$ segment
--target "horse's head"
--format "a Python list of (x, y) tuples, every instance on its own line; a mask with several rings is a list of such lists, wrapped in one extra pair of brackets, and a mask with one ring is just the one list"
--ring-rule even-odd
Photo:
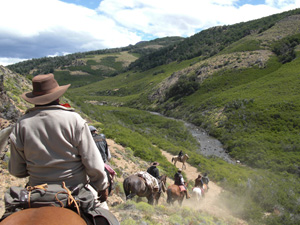
[(185, 156), (188, 160), (189, 158), (188, 154), (185, 154)]
[(166, 183), (167, 175), (163, 175), (160, 177), (161, 183), (162, 181), (165, 185)]
[(159, 180), (161, 184), (161, 187), (164, 193), (166, 190), (166, 182), (167, 176), (166, 175), (162, 175)]

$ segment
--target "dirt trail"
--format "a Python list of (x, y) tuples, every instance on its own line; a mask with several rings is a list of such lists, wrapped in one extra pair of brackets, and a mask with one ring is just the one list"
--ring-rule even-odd
[[(204, 198), (199, 202), (194, 198), (192, 197), (189, 199), (184, 199), (183, 204), (183, 206), (188, 206), (193, 208), (199, 210), (206, 212), (219, 218), (222, 218), (226, 220), (231, 220), (236, 224), (244, 225), (248, 224), (244, 221), (236, 218), (232, 216), (229, 210), (228, 210), (223, 206), (222, 205), (221, 201), (220, 196), (219, 196), (222, 191), (222, 188), (221, 188), (214, 183), (215, 182), (210, 181), (208, 187), (209, 185), (209, 189)], [(184, 174), (185, 173), (188, 180), (195, 180), (199, 174), (203, 175), (199, 172), (198, 172), (196, 168), (187, 163), (186, 164), (186, 169), (183, 170)], [(162, 154), (171, 162), (171, 158), (175, 156), (167, 152), (162, 150)], [(177, 162), (176, 165), (177, 168), (181, 168), (183, 163)], [(192, 195), (192, 193), (189, 194)]]
[[(223, 205), (219, 195), (222, 191), (222, 188), (221, 188), (213, 182), (211, 180), (209, 183), (209, 190), (204, 198), (199, 202), (193, 197), (189, 199), (184, 199), (183, 206), (185, 206), (205, 212), (218, 218), (223, 219), (227, 221), (231, 221), (230, 225), (231, 224), (242, 225), (248, 225), (245, 221), (235, 218)], [(107, 141), (111, 152), (113, 157), (112, 159), (117, 166), (122, 169), (123, 173), (130, 174), (134, 173), (141, 170), (145, 170), (149, 165), (141, 160), (139, 161), (139, 165), (127, 159), (122, 156), (125, 152), (124, 147), (116, 143), (112, 140), (108, 139)], [(195, 180), (200, 173), (198, 172), (196, 168), (187, 163), (184, 172), (189, 180)], [(173, 155), (165, 151), (161, 150), (162, 154), (166, 157), (170, 163)], [(167, 184), (169, 185), (175, 182), (168, 177)], [(183, 163), (177, 162), (176, 167), (180, 169)], [(166, 193), (159, 201), (166, 201)], [(121, 179), (116, 179), (120, 182), (122, 182), (123, 178), (119, 178)], [(117, 211), (114, 211), (115, 215), (119, 216)]]

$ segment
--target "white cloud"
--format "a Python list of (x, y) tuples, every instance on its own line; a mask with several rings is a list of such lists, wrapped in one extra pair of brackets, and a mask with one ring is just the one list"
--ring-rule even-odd
[(0, 65), (5, 66), (19, 62), (26, 60), (28, 60), (28, 59), (12, 58), (10, 58), (0, 57)]
[(255, 5), (245, 4), (241, 6), (238, 0), (118, 0), (102, 0), (96, 10), (89, 9), (82, 6), (67, 3), (57, 0), (0, 0), (0, 6), (1, 10), (0, 21), (6, 21), (0, 23), (0, 57), (7, 58), (36, 58), (51, 55), (63, 55), (65, 51), (71, 53), (75, 52), (127, 46), (146, 39), (144, 37), (191, 36), (200, 30), (219, 25), (227, 25), (259, 18), (284, 11), (300, 7), (300, 0), (266, 0), (265, 4)]
[(7, 21), (0, 24), (0, 58), (4, 53), (3, 48), (9, 48), (14, 49), (19, 43), (21, 48), (15, 49), (14, 55), (19, 53), (20, 56), (26, 56), (30, 50), (34, 50), (33, 56), (40, 57), (65, 51), (69, 52), (84, 51), (125, 46), (129, 44), (134, 44), (142, 39), (133, 32), (117, 25), (113, 20), (90, 9), (72, 4), (68, 4), (57, 0), (0, 0), (0, 6), (1, 10), (0, 21)]
[(266, 0), (266, 4), (272, 7), (280, 8), (281, 9), (285, 9), (289, 8), (292, 9), (296, 7), (300, 7), (299, 6), (300, 1), (298, 0)]

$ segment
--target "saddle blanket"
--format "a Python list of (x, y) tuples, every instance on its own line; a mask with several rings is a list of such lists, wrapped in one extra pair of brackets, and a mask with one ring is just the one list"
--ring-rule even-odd
[(183, 185), (179, 185), (180, 191), (180, 192), (185, 191), (186, 191), (185, 187)]
[(157, 179), (147, 172), (141, 171), (139, 173), (138, 171), (135, 175), (139, 176), (144, 178), (146, 182), (146, 184), (152, 188), (159, 188), (158, 182)]

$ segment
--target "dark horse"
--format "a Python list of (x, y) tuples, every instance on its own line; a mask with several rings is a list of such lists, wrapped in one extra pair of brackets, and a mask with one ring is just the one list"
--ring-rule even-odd
[[(155, 204), (157, 204), (161, 193), (160, 191), (155, 193), (153, 193), (152, 189), (148, 186), (143, 178), (136, 175), (130, 175), (130, 176), (124, 179), (123, 184), (124, 191), (126, 196), (126, 200), (131, 199), (135, 196), (142, 197), (146, 197), (148, 201), (149, 204), (153, 205), (155, 200)], [(160, 190), (165, 191), (166, 179), (166, 175), (164, 175), (159, 178), (158, 182), (160, 187)]]
[[(181, 193), (179, 185), (173, 184), (169, 186), (168, 185), (167, 194), (167, 203), (170, 204), (174, 204), (175, 201), (179, 201), (178, 202), (181, 207), (184, 197), (186, 196), (185, 192), (182, 191)], [(188, 183), (185, 183), (186, 188), (188, 185)]]

